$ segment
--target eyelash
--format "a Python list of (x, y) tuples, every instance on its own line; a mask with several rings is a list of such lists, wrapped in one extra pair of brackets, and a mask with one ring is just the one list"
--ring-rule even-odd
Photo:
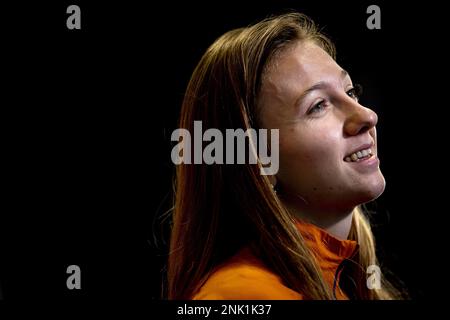
[[(358, 84), (355, 84), (353, 88), (352, 88), (346, 92), (347, 95), (352, 98), (357, 102), (358, 102), (362, 94), (363, 90), (363, 89), (362, 85)], [(325, 100), (321, 100), (312, 107), (309, 112), (310, 114), (320, 112), (324, 109), (320, 110), (317, 108), (325, 102), (327, 102)], [(315, 111), (315, 110), (319, 110), (320, 111)]]
[(349, 93), (353, 94), (354, 95), (354, 99), (358, 102), (363, 92), (363, 88), (361, 84), (355, 84), (354, 87), (347, 91), (347, 95), (349, 95), (351, 97)]

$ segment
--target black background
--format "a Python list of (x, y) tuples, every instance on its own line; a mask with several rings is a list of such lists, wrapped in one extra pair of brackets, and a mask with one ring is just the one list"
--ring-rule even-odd
[[(448, 103), (444, 68), (445, 56), (445, 11), (439, 3), (390, 3), (382, 1), (274, 1), (266, 3), (237, 1), (199, 3), (191, 1), (154, 3), (90, 1), (20, 3), (3, 8), (4, 59), (2, 112), (4, 197), (2, 214), (2, 290), (5, 301), (48, 298), (69, 300), (114, 298), (159, 301), (166, 250), (164, 228), (157, 217), (170, 207), (173, 166), (170, 160), (170, 134), (175, 127), (183, 93), (194, 67), (207, 47), (222, 33), (257, 21), (269, 15), (295, 9), (312, 17), (337, 45), (338, 61), (365, 90), (362, 103), (372, 107), (379, 115), (378, 135), (381, 166), (387, 181), (386, 192), (376, 201), (375, 230), (385, 263), (406, 283), (414, 300), (439, 300), (444, 298), (446, 275), (444, 259), (447, 255), (445, 235), (447, 167), (444, 155), (447, 130), (445, 116)], [(72, 264), (81, 266), (82, 290), (66, 289), (66, 267)], [(66, 9), (72, 3), (81, 7), (81, 30), (68, 30)], [(372, 3), (381, 7), (381, 30), (368, 30), (366, 9)]]

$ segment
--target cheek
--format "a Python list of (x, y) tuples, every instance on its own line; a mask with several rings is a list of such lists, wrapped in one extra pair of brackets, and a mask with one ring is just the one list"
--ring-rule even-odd
[(280, 133), (280, 159), (282, 163), (290, 163), (294, 162), (298, 164), (296, 167), (300, 170), (300, 164), (308, 167), (334, 162), (337, 156), (338, 144), (338, 140), (335, 136), (331, 135), (326, 131), (318, 132), (295, 132), (291, 130), (292, 134), (282, 135)]
[(331, 187), (338, 178), (340, 169), (338, 160), (339, 140), (334, 137), (325, 131), (317, 132), (310, 132), (292, 136), (280, 137), (280, 158), (279, 179), (284, 183), (286, 187), (306, 195), (311, 191), (326, 190)]

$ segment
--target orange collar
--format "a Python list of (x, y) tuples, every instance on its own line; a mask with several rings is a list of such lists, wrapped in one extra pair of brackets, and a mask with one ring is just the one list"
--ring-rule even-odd
[[(195, 294), (194, 299), (221, 299), (230, 300), (243, 299), (248, 300), (271, 299), (303, 299), (308, 294), (293, 291), (283, 283), (280, 277), (264, 264), (249, 246), (244, 246), (234, 256), (223, 263), (215, 267), (199, 291)], [(358, 249), (358, 245), (355, 241), (347, 240), (339, 240), (314, 225), (298, 221), (296, 225), (299, 231), (303, 236), (306, 245), (315, 257), (322, 272), (323, 279), (332, 291), (334, 298), (340, 300), (348, 298), (339, 285), (339, 279), (342, 271), (345, 267), (347, 259), (351, 259)]]
[(338, 285), (340, 274), (342, 270), (341, 266), (345, 260), (349, 259), (350, 260), (354, 257), (358, 250), (359, 246), (356, 241), (350, 240), (340, 240), (330, 234), (324, 230), (312, 224), (302, 221), (297, 220), (295, 224), (303, 237), (308, 247), (315, 257), (323, 273), (324, 278), (333, 290), (336, 298), (346, 299), (347, 298)]

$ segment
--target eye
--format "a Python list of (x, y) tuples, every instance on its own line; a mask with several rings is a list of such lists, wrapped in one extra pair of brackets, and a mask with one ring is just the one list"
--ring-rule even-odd
[(322, 100), (317, 103), (310, 109), (309, 114), (315, 113), (319, 113), (323, 111), (327, 106), (325, 101), (323, 100)]
[(355, 101), (359, 101), (360, 98), (362, 94), (363, 90), (363, 89), (362, 85), (358, 84), (355, 84), (355, 86), (346, 92), (348, 96), (349, 96), (355, 100)]

